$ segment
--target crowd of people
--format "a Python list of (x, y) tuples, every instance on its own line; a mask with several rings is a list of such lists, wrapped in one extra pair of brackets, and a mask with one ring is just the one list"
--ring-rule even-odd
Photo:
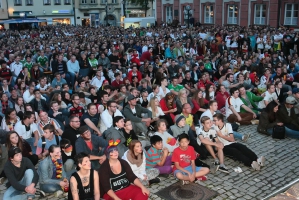
[[(191, 182), (207, 180), (207, 175), (212, 167), (224, 173), (230, 173), (230, 169), (225, 165), (226, 156), (241, 162), (248, 167), (258, 171), (265, 166), (265, 157), (254, 152), (243, 144), (251, 135), (237, 132), (240, 126), (257, 124), (257, 132), (271, 136), (277, 126), (284, 127), (287, 137), (299, 139), (299, 57), (299, 33), (287, 28), (271, 29), (267, 27), (232, 27), (220, 26), (183, 28), (177, 27), (155, 27), (138, 29), (114, 27), (87, 28), (64, 25), (38, 27), (33, 30), (1, 30), (0, 49), (0, 118), (1, 122), (0, 137), (0, 183), (8, 182), (3, 199), (32, 199), (37, 195), (53, 194), (57, 197), (64, 196), (70, 199), (128, 199), (137, 200), (148, 199), (150, 193), (146, 186), (160, 182), (159, 175), (167, 176), (171, 174), (184, 185)], [(206, 165), (205, 160), (210, 156), (213, 160), (213, 166)]]

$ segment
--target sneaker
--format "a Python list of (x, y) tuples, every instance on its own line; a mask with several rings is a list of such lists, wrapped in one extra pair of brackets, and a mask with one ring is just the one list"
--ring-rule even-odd
[(61, 190), (59, 190), (55, 192), (54, 195), (56, 197), (61, 197), (59, 196), (63, 195), (63, 191)]
[(151, 180), (149, 180), (149, 185), (157, 183), (160, 183), (161, 179), (157, 177)]
[(152, 137), (153, 136), (155, 132), (151, 131), (148, 132), (148, 137)]
[(264, 156), (260, 156), (262, 157), (258, 158), (257, 163), (261, 166), (265, 166), (265, 157)]
[(244, 134), (242, 140), (244, 142), (246, 142), (249, 137), (249, 135), (248, 134)]
[(255, 161), (253, 161), (251, 165), (253, 169), (259, 171), (260, 169), (260, 165)]
[(207, 180), (207, 176), (200, 176), (202, 177), (198, 177), (197, 180), (202, 181), (206, 181)]
[(260, 124), (259, 123), (259, 120), (251, 120), (251, 124), (256, 125)]
[(45, 192), (39, 189), (36, 189), (35, 195), (42, 197), (45, 197)]
[(2, 185), (6, 180), (6, 178), (5, 177), (1, 177), (0, 180), (0, 185)]
[(189, 184), (189, 181), (181, 180), (180, 181), (181, 185), (185, 185)]
[(225, 173), (229, 173), (228, 169), (225, 167), (221, 166), (220, 165), (218, 170)]
[(217, 165), (221, 165), (220, 164), (218, 160), (217, 161), (215, 160), (213, 164), (217, 166)]

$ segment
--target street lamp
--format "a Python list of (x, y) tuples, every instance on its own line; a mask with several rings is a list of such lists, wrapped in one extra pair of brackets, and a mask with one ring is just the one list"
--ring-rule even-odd
[(147, 10), (148, 0), (146, 0), (144, 1), (145, 13), (145, 18), (147, 15)]
[(108, 26), (108, 0), (106, 0), (106, 5), (105, 3), (106, 7), (105, 5), (106, 13), (106, 26)]
[(184, 18), (187, 18), (188, 20), (188, 27), (189, 29), (190, 19), (190, 15), (194, 14), (193, 13), (193, 10), (192, 10), (190, 5), (187, 5), (184, 10), (184, 15), (185, 13)]

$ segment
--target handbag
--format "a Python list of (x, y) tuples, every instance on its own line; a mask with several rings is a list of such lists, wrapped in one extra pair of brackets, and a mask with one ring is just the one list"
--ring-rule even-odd
[(283, 126), (275, 125), (273, 128), (272, 138), (277, 139), (284, 139), (285, 137), (285, 126)]

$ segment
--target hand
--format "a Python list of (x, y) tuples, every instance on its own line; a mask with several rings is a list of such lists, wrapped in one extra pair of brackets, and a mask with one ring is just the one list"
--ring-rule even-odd
[(142, 186), (142, 188), (141, 189), (143, 194), (149, 196), (150, 192), (146, 187)]
[(144, 177), (143, 181), (144, 180), (147, 180), (147, 175), (143, 175)]
[(100, 157), (99, 162), (101, 165), (106, 159), (106, 155), (104, 155)]
[(277, 125), (282, 126), (283, 126), (283, 123), (282, 122), (278, 122)]
[(266, 94), (264, 93), (260, 96), (265, 97)]
[(237, 115), (238, 122), (239, 121), (243, 120), (242, 119), (240, 115)]
[(216, 142), (215, 146), (219, 149), (223, 149), (224, 147), (223, 143), (219, 142)]
[(35, 146), (37, 146), (38, 140), (35, 140), (34, 145)]
[(193, 182), (195, 179), (195, 174), (194, 173), (190, 174), (192, 173), (188, 173), (188, 175), (190, 182)]
[(168, 154), (169, 152), (168, 148), (166, 147), (164, 147), (163, 150), (164, 154)]
[(59, 185), (63, 188), (67, 186), (68, 186), (68, 182), (62, 181), (60, 181)]
[(256, 119), (257, 117), (257, 116), (254, 112), (253, 114), (253, 118)]

